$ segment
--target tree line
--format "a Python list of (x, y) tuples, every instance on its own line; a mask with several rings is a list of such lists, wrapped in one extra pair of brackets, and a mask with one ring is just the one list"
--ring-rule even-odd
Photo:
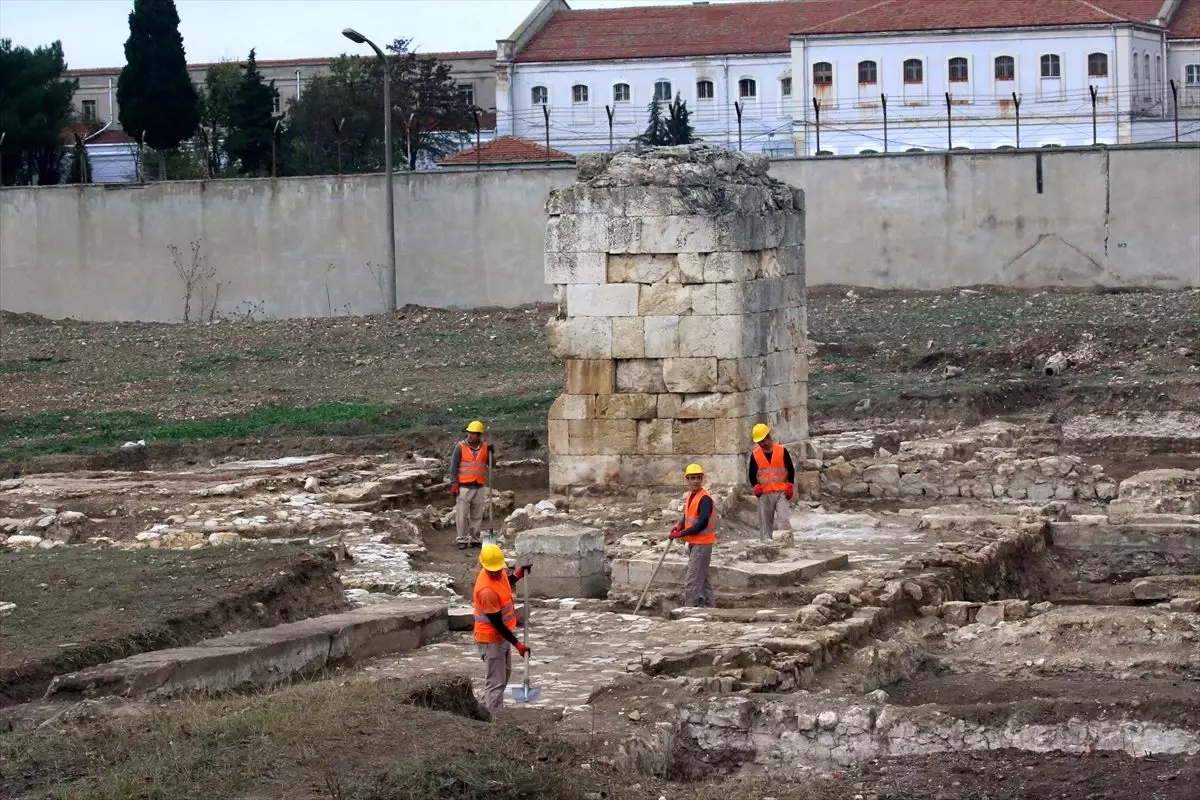
[[(120, 127), (135, 140), (141, 180), (378, 172), (384, 165), (383, 66), (377, 57), (342, 56), (333, 61), (327, 74), (310, 79), (300, 97), (277, 111), (279, 91), (260, 71), (252, 49), (244, 65), (229, 61), (212, 65), (198, 87), (189, 76), (175, 0), (134, 0), (125, 47), (126, 62), (117, 81)], [(79, 82), (64, 76), (67, 67), (60, 41), (31, 50), (0, 39), (0, 183), (7, 185), (83, 180), (89, 172), (82, 136), (99, 128), (76, 116), (71, 103)], [(459, 150), (474, 129), (477, 110), (459, 91), (447, 63), (413, 53), (408, 39), (396, 39), (386, 47), (392, 102), (392, 143), (398, 167), (411, 169)]]

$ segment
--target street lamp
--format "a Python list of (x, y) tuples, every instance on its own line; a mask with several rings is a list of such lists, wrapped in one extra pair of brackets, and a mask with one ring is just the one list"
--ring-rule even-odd
[(383, 68), (383, 85), (386, 197), (388, 241), (388, 267), (386, 278), (387, 310), (391, 312), (396, 310), (397, 294), (396, 281), (397, 275), (396, 260), (392, 153), (390, 79), (389, 70), (385, 55), (379, 47), (354, 29), (348, 28), (342, 31), (343, 36), (357, 44), (366, 44), (373, 50), (380, 60)]

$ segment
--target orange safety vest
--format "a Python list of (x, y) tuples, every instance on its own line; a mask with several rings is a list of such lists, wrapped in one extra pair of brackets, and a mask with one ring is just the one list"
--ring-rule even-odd
[(477, 484), (481, 486), (485, 484), (487, 478), (489, 449), (488, 444), (482, 442), (477, 455), (473, 453), (466, 442), (460, 442), (460, 463), (457, 478), (458, 484)]
[[(684, 528), (689, 528), (700, 521), (700, 503), (703, 498), (711, 497), (706, 489), (701, 488), (685, 498), (685, 513)], [(683, 537), (685, 542), (692, 545), (711, 545), (716, 543), (716, 511), (714, 502), (713, 510), (710, 516), (706, 527), (700, 532)]]
[(757, 483), (764, 493), (778, 492), (783, 493), (788, 489), (786, 468), (784, 462), (784, 448), (780, 445), (776, 444), (773, 448), (769, 461), (761, 446), (756, 446), (752, 455), (757, 466)]
[(506, 641), (495, 628), (482, 607), (481, 596), (485, 588), (495, 592), (500, 602), (500, 611), (504, 623), (510, 630), (515, 631), (517, 626), (517, 615), (513, 600), (513, 591), (506, 572), (502, 572), (498, 578), (492, 578), (487, 571), (481, 569), (475, 584), (473, 595), (474, 607), (474, 641), (478, 643), (500, 643)]

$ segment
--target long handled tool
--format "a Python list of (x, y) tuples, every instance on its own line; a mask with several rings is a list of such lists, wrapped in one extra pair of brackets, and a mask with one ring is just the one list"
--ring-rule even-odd
[(668, 544), (649, 579), (633, 612), (636, 616), (652, 584), (665, 560), (666, 557), (669, 552), (675, 539), (668, 539)]
[(490, 479), (492, 470), (491, 453), (489, 449), (487, 472), (485, 476), (485, 490), (487, 498), (488, 508), (488, 518), (489, 532), (487, 541), (490, 543), (496, 543), (493, 520), (494, 503), (490, 486)]
[[(511, 691), (514, 701), (518, 703), (530, 703), (535, 702), (540, 698), (540, 688), (530, 687), (530, 660), (527, 653), (524, 657), (524, 678), (522, 686), (513, 686)], [(524, 606), (523, 643), (528, 647), (528, 640), (529, 622), (531, 609), (529, 601), (529, 574), (525, 573), (522, 579), (524, 586), (523, 592), (524, 598)]]

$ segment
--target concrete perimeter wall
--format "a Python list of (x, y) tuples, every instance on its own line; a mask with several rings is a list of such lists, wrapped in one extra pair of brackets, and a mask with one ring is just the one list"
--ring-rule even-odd
[[(771, 173), (807, 191), (808, 283), (922, 289), (967, 285), (1200, 287), (1200, 147), (1145, 147), (1119, 149), (836, 157), (774, 161)], [(382, 175), (171, 183), (121, 187), (43, 187), (0, 190), (0, 307), (10, 311), (97, 320), (181, 320), (184, 290), (167, 247), (175, 244), (190, 265), (189, 241), (200, 241), (202, 255), (216, 274), (202, 289), (207, 306), (220, 283), (218, 315), (255, 311), (262, 316), (285, 317), (375, 313), (384, 306), (376, 271), (386, 262)], [(396, 177), (398, 302), (437, 306), (515, 305), (552, 299), (553, 290), (543, 283), (544, 203), (549, 190), (573, 183), (574, 169), (539, 166), (522, 169), (407, 174)], [(201, 305), (199, 289), (192, 300), (193, 318)]]

